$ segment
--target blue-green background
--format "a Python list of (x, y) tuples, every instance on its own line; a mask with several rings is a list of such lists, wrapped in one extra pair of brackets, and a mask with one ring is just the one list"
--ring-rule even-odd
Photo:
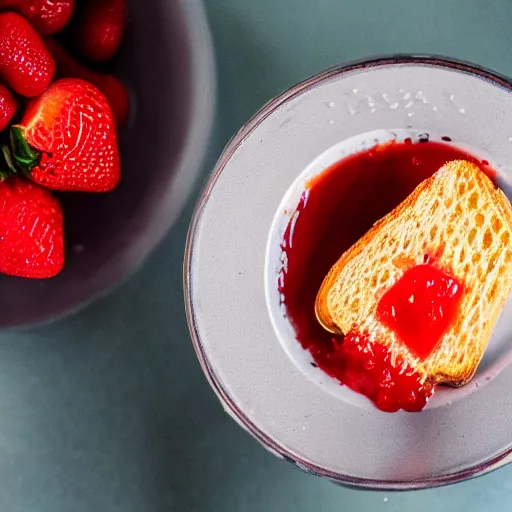
[[(446, 488), (405, 494), (362, 492), (344, 489), (304, 474), (271, 456), (225, 415), (203, 377), (190, 342), (183, 308), (181, 271), (185, 236), (198, 188), (183, 215), (169, 236), (139, 272), (109, 296), (73, 317), (44, 328), (2, 335), (0, 346), (0, 510), (7, 512), (158, 511), (257, 512), (432, 511), (510, 511), (512, 498), (512, 466), (473, 481)], [(218, 117), (204, 178), (232, 133), (268, 99), (304, 78), (327, 67), (348, 60), (382, 53), (409, 52), (442, 54), (479, 63), (512, 77), (512, 0), (207, 0), (207, 9), (215, 42), (219, 75)]]

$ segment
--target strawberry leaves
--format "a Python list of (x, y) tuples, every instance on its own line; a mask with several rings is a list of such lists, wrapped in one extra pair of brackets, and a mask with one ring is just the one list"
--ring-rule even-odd
[(6, 161), (10, 169), (16, 169), (14, 162), (16, 163), (19, 168), (23, 173), (28, 174), (37, 164), (40, 157), (40, 153), (31, 147), (26, 140), (23, 132), (23, 128), (15, 125), (11, 128), (10, 139), (11, 137), (12, 159), (8, 157)]

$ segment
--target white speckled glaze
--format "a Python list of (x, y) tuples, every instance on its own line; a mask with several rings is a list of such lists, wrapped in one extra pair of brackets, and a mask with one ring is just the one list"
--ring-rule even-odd
[(227, 411), (272, 452), (308, 471), (348, 485), (372, 488), (407, 489), (447, 484), (487, 472), (510, 461), (512, 430), (511, 405), (512, 365), (508, 365), (512, 338), (512, 305), (509, 301), (475, 381), (462, 390), (441, 392), (422, 413), (383, 413), (338, 386), (318, 382), (323, 373), (303, 375), (307, 355), (296, 343), (278, 304), (277, 290), (272, 285), (279, 258), (278, 250), (273, 247), (287, 218), (278, 213), (284, 204), (294, 207), (302, 186), (300, 174), (317, 173), (334, 158), (341, 147), (336, 145), (354, 136), (378, 130), (382, 136), (398, 127), (397, 136), (420, 131), (451, 137), (456, 145), (487, 156), (498, 171), (503, 188), (508, 192), (512, 149), (512, 91), (509, 81), (484, 70), (446, 59), (404, 56), (357, 63), (327, 71), (302, 83), (267, 104), (228, 144), (198, 203), (189, 234), (185, 262), (185, 291), (188, 317), (195, 347), (205, 372)]

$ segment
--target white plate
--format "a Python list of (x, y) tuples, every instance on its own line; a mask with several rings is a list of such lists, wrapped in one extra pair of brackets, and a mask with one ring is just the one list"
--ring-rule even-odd
[[(456, 145), (487, 155), (499, 173), (501, 182), (507, 190), (508, 165), (512, 162), (512, 98), (510, 82), (485, 70), (439, 58), (395, 57), (353, 64), (325, 72), (298, 85), (269, 103), (233, 138), (222, 155), (199, 202), (191, 225), (185, 260), (185, 283), (188, 320), (198, 355), (209, 380), (228, 412), (271, 451), (303, 469), (346, 484), (375, 488), (407, 489), (441, 485), (481, 474), (509, 462), (512, 438), (512, 367), (508, 365), (512, 338), (512, 305), (509, 301), (475, 381), (461, 390), (440, 392), (422, 413), (384, 413), (349, 395), (343, 387), (326, 386), (303, 374), (300, 358), (285, 318), (273, 309), (272, 272), (277, 260), (271, 248), (273, 239), (278, 239), (283, 220), (275, 215), (282, 202), (293, 201), (301, 186), (300, 174), (318, 173), (340, 149), (339, 144), (361, 133), (398, 128), (414, 134), (419, 130), (452, 137)], [(265, 262), (269, 305), (266, 309)]]

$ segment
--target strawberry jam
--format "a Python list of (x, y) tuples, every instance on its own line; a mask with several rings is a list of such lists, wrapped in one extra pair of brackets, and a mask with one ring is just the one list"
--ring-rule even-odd
[(457, 280), (431, 264), (427, 263), (413, 267), (406, 272), (383, 296), (378, 304), (377, 313), (379, 321), (394, 331), (403, 343), (408, 347), (412, 354), (423, 360), (430, 355), (443, 335), (454, 321), (464, 288)]
[[(492, 177), (493, 170), (485, 163), (447, 143), (436, 143), (422, 136), (417, 143), (409, 139), (402, 143), (391, 142), (352, 155), (334, 164), (309, 183), (283, 236), (281, 247), (286, 256), (287, 266), (279, 275), (278, 285), (287, 315), (295, 330), (297, 339), (303, 347), (311, 352), (315, 365), (342, 383), (370, 398), (380, 408), (387, 411), (396, 409), (421, 410), (432, 390), (422, 388), (412, 369), (394, 367), (385, 348), (377, 343), (356, 343), (357, 335), (352, 333), (344, 338), (336, 337), (324, 330), (316, 320), (314, 309), (316, 295), (325, 276), (340, 256), (370, 229), (373, 224), (397, 206), (422, 182), (448, 161), (458, 159), (470, 160)], [(391, 395), (381, 392), (385, 372)], [(422, 352), (423, 342), (414, 343), (409, 344)], [(428, 324), (428, 313), (424, 322)], [(404, 322), (399, 320), (402, 330)]]
[(321, 366), (324, 371), (352, 389), (368, 397), (382, 410), (388, 412), (393, 412), (403, 409), (407, 411), (419, 411), (426, 405), (428, 398), (432, 395), (433, 389), (429, 383), (422, 384), (419, 374), (399, 360), (392, 364), (390, 351), (381, 344), (370, 341), (367, 336), (354, 333), (350, 333), (342, 340), (337, 338), (332, 340), (334, 350), (330, 351)]

